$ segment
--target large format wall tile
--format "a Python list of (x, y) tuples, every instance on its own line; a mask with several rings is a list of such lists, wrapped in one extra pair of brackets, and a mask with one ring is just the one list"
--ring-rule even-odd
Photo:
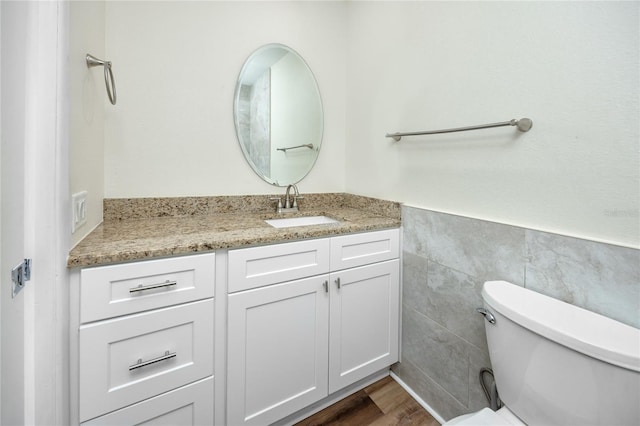
[(526, 287), (564, 301), (604, 315), (640, 329), (640, 250), (622, 247), (543, 232), (526, 230), (527, 250)]
[[(464, 391), (468, 388), (468, 398), (451, 405), (446, 403), (447, 411), (453, 410), (457, 415), (477, 410), (487, 405), (486, 398), (479, 383), (478, 374), (481, 368), (491, 366), (486, 346), (486, 339), (484, 331), (484, 318), (476, 312), (475, 308), (482, 305), (481, 293), (482, 281), (474, 282), (470, 276), (429, 261), (423, 257), (404, 251), (403, 256), (403, 312), (405, 316), (403, 323), (403, 362), (413, 362), (428, 371), (432, 370), (441, 371), (442, 357), (433, 357), (434, 348), (424, 349), (424, 345), (441, 345), (441, 343), (427, 343), (435, 332), (445, 333), (449, 329), (455, 336), (452, 341), (457, 342), (458, 364), (452, 368), (459, 368), (459, 374), (464, 374), (464, 366), (466, 362), (468, 376), (468, 384), (460, 377), (457, 398), (463, 398)], [(441, 372), (445, 373), (440, 378), (447, 377), (443, 389), (449, 389), (448, 395), (455, 392), (450, 386), (449, 375), (446, 370)], [(420, 384), (423, 388), (438, 381), (427, 376), (429, 378)], [(456, 357), (456, 351), (444, 355), (447, 360), (452, 356)], [(427, 331), (420, 329), (419, 323), (431, 330)], [(468, 354), (468, 362), (465, 360), (465, 347)], [(424, 357), (428, 358), (432, 362), (425, 361)], [(460, 409), (461, 405), (468, 408)], [(439, 389), (433, 391), (439, 394)]]
[(458, 271), (448, 268), (436, 263), (429, 262), (428, 267), (426, 292), (427, 296), (426, 315), (453, 333), (480, 348), (486, 350), (487, 345), (484, 330), (484, 318), (476, 312), (476, 308), (483, 306), (481, 292), (484, 281)]
[(403, 310), (403, 335), (402, 339), (403, 353), (403, 358), (415, 364), (426, 374), (445, 389), (449, 393), (465, 405), (467, 405), (469, 384), (468, 379), (468, 348), (461, 339), (421, 314), (405, 306)]
[(525, 237), (525, 230), (521, 228), (474, 219), (441, 213), (426, 211), (426, 235), (429, 260), (462, 272), (482, 281), (499, 279), (506, 280), (519, 285), (524, 285)]
[(426, 257), (428, 252), (427, 241), (429, 233), (429, 229), (427, 221), (427, 216), (424, 210), (410, 207), (402, 206), (403, 243), (403, 250), (407, 252), (419, 255)]
[(402, 259), (403, 265), (403, 282), (402, 291), (403, 289), (402, 299), (405, 306), (413, 309), (426, 316), (428, 311), (427, 306), (429, 302), (429, 290), (427, 285), (428, 269), (428, 260), (420, 256), (404, 251)]

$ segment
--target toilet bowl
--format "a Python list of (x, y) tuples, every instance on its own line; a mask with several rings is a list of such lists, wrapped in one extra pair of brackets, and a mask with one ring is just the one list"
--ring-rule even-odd
[(487, 408), (478, 412), (456, 417), (442, 426), (462, 425), (640, 425), (640, 330), (611, 319), (504, 281), (489, 281), (484, 284), (482, 292), (488, 348), (499, 395), (504, 407), (495, 412)]

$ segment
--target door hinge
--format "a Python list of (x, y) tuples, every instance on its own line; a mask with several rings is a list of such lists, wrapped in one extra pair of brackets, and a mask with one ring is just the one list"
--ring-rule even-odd
[(25, 259), (22, 263), (13, 268), (11, 273), (13, 285), (12, 286), (12, 299), (24, 288), (26, 281), (29, 281), (31, 277), (31, 259)]

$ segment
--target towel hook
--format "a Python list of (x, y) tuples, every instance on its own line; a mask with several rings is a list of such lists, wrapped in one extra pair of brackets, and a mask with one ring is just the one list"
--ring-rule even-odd
[(112, 68), (112, 63), (109, 61), (105, 61), (97, 58), (89, 54), (86, 54), (86, 59), (87, 67), (89, 68), (97, 66), (103, 66), (104, 70), (104, 75), (106, 88), (109, 99), (112, 105), (116, 105), (116, 90), (114, 78)]

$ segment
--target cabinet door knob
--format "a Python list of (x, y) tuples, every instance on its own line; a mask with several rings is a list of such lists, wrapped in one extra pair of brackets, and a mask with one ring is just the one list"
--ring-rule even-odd
[(341, 282), (339, 276), (335, 281), (336, 284), (338, 289), (342, 288), (341, 287)]
[(327, 294), (328, 292), (328, 281), (324, 281), (323, 284), (324, 289)]

